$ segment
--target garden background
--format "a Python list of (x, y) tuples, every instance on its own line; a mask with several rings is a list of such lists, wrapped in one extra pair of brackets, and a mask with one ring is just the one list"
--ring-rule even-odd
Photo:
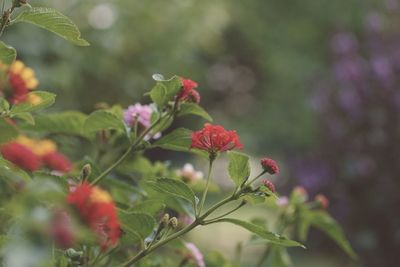
[[(119, 103), (125, 106), (144, 100), (143, 93), (152, 86), (151, 74), (161, 73), (168, 77), (176, 73), (197, 81), (202, 97), (202, 105), (208, 110), (216, 122), (237, 130), (246, 146), (246, 152), (256, 156), (268, 155), (279, 160), (282, 171), (274, 181), (281, 192), (287, 192), (293, 185), (302, 184), (312, 196), (321, 191), (328, 196), (331, 204), (329, 210), (341, 224), (360, 258), (360, 262), (353, 262), (331, 242), (316, 232), (307, 245), (308, 251), (293, 250), (295, 266), (395, 266), (400, 260), (400, 218), (397, 214), (400, 203), (399, 193), (400, 153), (397, 147), (400, 139), (399, 123), (400, 96), (398, 75), (400, 71), (400, 36), (399, 32), (400, 4), (394, 0), (367, 1), (355, 0), (253, 0), (247, 1), (229, 0), (169, 0), (141, 1), (55, 0), (51, 1), (37, 1), (33, 4), (54, 7), (70, 17), (78, 25), (91, 47), (85, 48), (74, 46), (43, 30), (32, 30), (34, 26), (18, 25), (4, 35), (5, 42), (13, 44), (19, 53), (19, 58), (35, 69), (44, 89), (57, 93), (57, 103), (52, 110), (74, 109), (89, 112), (100, 102)], [(223, 246), (225, 255), (233, 257), (236, 244), (246, 233), (233, 226), (219, 225), (193, 232), (191, 238), (205, 251)], [(152, 151), (150, 156), (154, 161), (170, 159), (175, 153)], [(202, 120), (190, 118), (179, 122), (194, 129), (201, 128)], [(170, 163), (179, 168), (187, 161), (186, 155), (177, 155)], [(78, 157), (70, 148), (74, 145), (65, 140), (61, 149), (72, 158)], [(261, 251), (256, 247), (245, 254), (248, 262)], [(237, 216), (251, 216), (258, 213), (255, 208)], [(205, 166), (200, 161), (196, 167), (204, 170)], [(227, 184), (223, 176), (218, 183)]]

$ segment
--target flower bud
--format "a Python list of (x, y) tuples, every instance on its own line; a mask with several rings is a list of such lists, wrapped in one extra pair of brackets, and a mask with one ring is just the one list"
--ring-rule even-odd
[(91, 165), (89, 164), (85, 164), (82, 169), (81, 174), (81, 179), (83, 180), (87, 180), (91, 173)]
[(163, 228), (167, 227), (169, 223), (170, 219), (170, 216), (167, 212), (162, 218), (160, 222), (160, 227)]
[(178, 227), (178, 221), (176, 217), (172, 217), (169, 221), (169, 226), (174, 229)]
[(261, 159), (261, 164), (264, 170), (270, 174), (272, 175), (275, 174), (279, 173), (279, 168), (277, 164), (273, 159), (268, 158), (265, 158)]
[(329, 205), (329, 201), (327, 197), (326, 196), (322, 194), (318, 194), (315, 198), (315, 202), (319, 204), (321, 208), (326, 209), (327, 209)]
[(266, 186), (270, 191), (274, 193), (276, 192), (274, 184), (270, 181), (268, 180), (263, 180), (262, 182), (264, 186)]
[(307, 201), (308, 197), (308, 193), (306, 189), (304, 187), (300, 186), (296, 186), (293, 190), (293, 194), (294, 194), (300, 197), (305, 201)]
[(65, 255), (69, 258), (75, 261), (80, 259), (83, 255), (83, 252), (81, 251), (77, 251), (72, 248), (70, 248), (65, 251)]

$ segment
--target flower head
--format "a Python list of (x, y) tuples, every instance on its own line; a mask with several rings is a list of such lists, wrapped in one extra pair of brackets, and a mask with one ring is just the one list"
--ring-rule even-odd
[(195, 244), (191, 243), (185, 243), (185, 247), (188, 249), (189, 253), (187, 256), (187, 258), (197, 265), (199, 267), (203, 267), (207, 266), (205, 264), (204, 257), (200, 250), (199, 250)]
[(177, 175), (181, 177), (185, 182), (195, 182), (200, 180), (203, 179), (203, 173), (200, 171), (196, 171), (191, 163), (186, 163), (183, 167), (183, 168), (177, 171)]
[(99, 242), (103, 249), (107, 248), (111, 245), (115, 245), (118, 241), (121, 234), (120, 226), (116, 211), (116, 207), (109, 193), (96, 186), (92, 186), (86, 183), (82, 183), (73, 189), (68, 195), (67, 200), (69, 203), (76, 207), (80, 215), (86, 223), (97, 235)]
[(327, 197), (326, 196), (322, 194), (318, 194), (317, 196), (316, 194), (315, 201), (322, 207), (320, 208), (327, 209), (329, 205), (329, 201)]
[(199, 85), (195, 82), (189, 79), (181, 78), (182, 86), (182, 90), (178, 93), (177, 98), (178, 101), (185, 101), (199, 103), (200, 101), (200, 94), (193, 88), (197, 88), (198, 86)]
[(307, 201), (308, 197), (308, 193), (306, 189), (304, 187), (300, 186), (296, 186), (293, 190), (293, 194), (294, 194), (300, 197), (305, 201)]
[(68, 172), (72, 169), (72, 165), (70, 161), (62, 154), (57, 152), (53, 152), (51, 153), (45, 154), (42, 158), (46, 166), (53, 170), (58, 171), (63, 173)]
[(17, 142), (13, 141), (8, 143), (1, 146), (0, 151), (3, 157), (7, 160), (13, 163), (22, 169), (29, 171), (36, 171), (42, 166), (42, 162), (40, 157), (32, 152), (30, 149), (23, 145)]
[[(130, 128), (134, 127), (137, 122), (138, 124), (138, 131), (142, 131), (148, 129), (151, 125), (151, 118), (153, 111), (153, 110), (150, 105), (143, 105), (139, 103), (134, 104), (136, 105), (131, 105), (125, 110), (123, 115), (125, 124)], [(151, 138), (155, 138), (156, 139), (160, 137), (162, 133), (157, 133), (153, 135), (148, 135), (144, 138), (147, 140)]]
[[(10, 99), (11, 103), (15, 104), (26, 101), (30, 90), (34, 90), (38, 85), (38, 81), (35, 75), (34, 70), (30, 68), (25, 66), (25, 64), (21, 61), (17, 60), (9, 66), (8, 73), (8, 77), (13, 93)], [(38, 98), (34, 99), (30, 99), (35, 103), (37, 103)]]
[(275, 193), (276, 191), (274, 184), (270, 181), (268, 180), (263, 180), (262, 183), (264, 186), (268, 188), (271, 192)]
[(279, 173), (279, 168), (277, 164), (273, 159), (268, 158), (265, 158), (261, 159), (261, 164), (264, 170), (270, 174), (272, 175), (275, 174)]
[(215, 156), (215, 154), (219, 152), (223, 152), (237, 148), (241, 149), (243, 146), (240, 142), (239, 137), (234, 130), (226, 131), (222, 126), (218, 125), (213, 125), (206, 123), (203, 129), (193, 132), (191, 136), (192, 141), (191, 148), (197, 148), (209, 152), (210, 156)]

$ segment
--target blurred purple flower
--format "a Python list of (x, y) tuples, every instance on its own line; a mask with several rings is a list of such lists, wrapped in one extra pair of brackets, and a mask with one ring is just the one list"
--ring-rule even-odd
[(332, 37), (331, 46), (333, 51), (337, 54), (341, 55), (350, 53), (356, 51), (358, 47), (358, 43), (356, 38), (353, 34), (344, 32), (340, 32), (340, 33), (335, 34), (333, 38)]
[(185, 247), (189, 250), (190, 254), (190, 257), (198, 267), (206, 267), (203, 255), (200, 251), (195, 244), (191, 243), (185, 243)]
[[(151, 118), (153, 111), (153, 109), (148, 105), (143, 105), (139, 103), (134, 104), (136, 105), (131, 105), (125, 110), (123, 115), (124, 121), (127, 126), (131, 128), (134, 127), (135, 123), (138, 122), (138, 129), (141, 130), (149, 128), (151, 125)], [(162, 133), (156, 133), (152, 135), (150, 134), (149, 134), (145, 136), (145, 140), (149, 140), (150, 138), (154, 138), (156, 139), (160, 137)]]

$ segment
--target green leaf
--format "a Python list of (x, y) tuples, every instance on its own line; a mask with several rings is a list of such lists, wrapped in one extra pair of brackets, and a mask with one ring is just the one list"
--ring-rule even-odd
[(38, 111), (42, 109), (46, 108), (54, 104), (56, 95), (55, 94), (43, 91), (35, 91), (37, 92), (32, 92), (28, 94), (28, 98), (32, 95), (41, 99), (40, 103), (36, 104), (24, 103), (17, 104), (12, 106), (10, 113), (11, 117), (12, 116), (22, 113)]
[(289, 255), (286, 248), (284, 248), (277, 246), (272, 246), (271, 249), (269, 260), (270, 266), (277, 267), (293, 267), (293, 265)]
[(228, 170), (230, 177), (234, 182), (237, 186), (240, 186), (243, 182), (247, 180), (250, 174), (249, 156), (245, 155), (245, 154), (233, 151), (229, 151), (228, 154), (229, 161)]
[(261, 238), (271, 243), (287, 247), (300, 247), (305, 248), (304, 245), (280, 235), (270, 232), (259, 226), (243, 221), (235, 219), (229, 218), (224, 218), (217, 221), (220, 222), (227, 222), (238, 225), (246, 229), (255, 234)]
[(132, 242), (138, 235), (143, 241), (147, 236), (151, 234), (156, 224), (155, 219), (147, 213), (131, 212), (126, 212), (122, 210), (119, 210), (118, 215), (122, 228), (124, 232), (129, 234)]
[(61, 134), (66, 134), (82, 136), (86, 137), (83, 132), (83, 128), (86, 120), (88, 116), (78, 111), (66, 111), (64, 112), (40, 115), (35, 117), (35, 125), (21, 125), (22, 129), (27, 130), (33, 130), (36, 132), (52, 133)]
[(5, 44), (4, 42), (0, 41), (0, 62), (4, 64), (9, 65), (15, 61), (16, 57), (16, 50), (12, 47)]
[(208, 154), (204, 151), (203, 151), (196, 149), (190, 149), (191, 143), (191, 131), (187, 129), (183, 128), (178, 128), (173, 131), (167, 135), (166, 135), (157, 141), (153, 144), (154, 147), (158, 147), (169, 150), (187, 152), (192, 152), (202, 156), (208, 158)]
[(12, 117), (15, 118), (22, 120), (28, 124), (33, 125), (31, 126), (35, 125), (35, 120), (31, 113), (27, 112), (23, 113), (19, 113)]
[(31, 180), (31, 178), (26, 172), (19, 168), (14, 168), (16, 167), (12, 163), (7, 161), (0, 156), (0, 177), (7, 178), (11, 180), (18, 181), (22, 180), (26, 182), (32, 181)]
[(0, 112), (8, 112), (10, 107), (10, 105), (7, 100), (1, 97), (0, 98)]
[(89, 44), (87, 41), (81, 38), (81, 34), (77, 26), (67, 17), (56, 10), (49, 8), (38, 7), (36, 8), (32, 8), (21, 13), (15, 18), (14, 22), (25, 22), (30, 23), (54, 33), (59, 36), (79, 46), (88, 46)]
[(196, 204), (196, 198), (194, 193), (191, 188), (181, 181), (167, 178), (161, 178), (145, 183), (145, 185), (154, 190), (161, 193), (171, 196), (182, 198), (190, 202), (195, 208)]
[(178, 116), (193, 115), (199, 116), (211, 122), (213, 120), (211, 116), (200, 106), (198, 104), (192, 103), (182, 103), (180, 107), (180, 112), (179, 110)]
[(342, 229), (338, 223), (327, 213), (323, 211), (313, 211), (308, 215), (311, 225), (312, 225), (322, 231), (326, 234), (338, 244), (340, 248), (344, 250), (348, 255), (354, 259), (358, 258), (356, 254), (350, 244), (346, 238), (344, 233)]
[(151, 200), (147, 200), (140, 202), (129, 210), (131, 212), (145, 212), (149, 214), (154, 216), (158, 213), (165, 208), (165, 204), (163, 203), (159, 200), (149, 199)]
[(87, 118), (85, 122), (84, 127), (85, 132), (89, 134), (95, 132), (102, 130), (106, 130), (113, 129), (118, 130), (124, 132), (126, 132), (126, 128), (122, 120), (122, 118), (117, 117), (115, 114), (110, 111), (104, 110), (99, 110), (90, 114), (88, 118)]
[(10, 140), (14, 138), (18, 135), (18, 131), (17, 131), (16, 127), (9, 123), (5, 120), (0, 118), (0, 144), (5, 143)]
[(156, 84), (152, 89), (150, 92), (150, 96), (152, 100), (156, 104), (159, 109), (163, 108), (168, 102), (173, 100), (176, 94), (181, 90), (182, 86), (181, 80), (179, 76), (175, 76), (168, 80), (158, 80)]

